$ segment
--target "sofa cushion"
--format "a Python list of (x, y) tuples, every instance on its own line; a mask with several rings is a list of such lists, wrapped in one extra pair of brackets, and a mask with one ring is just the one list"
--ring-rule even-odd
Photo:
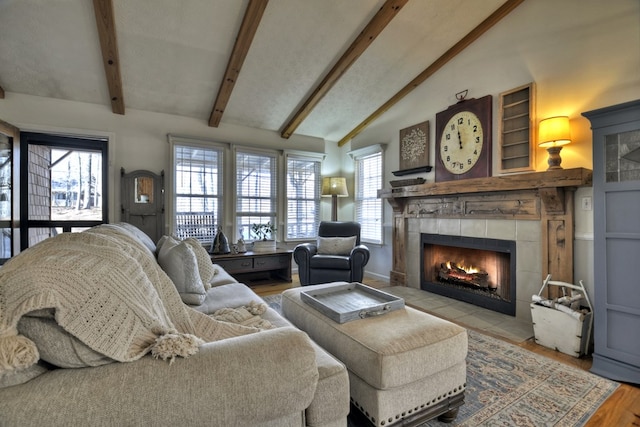
[(318, 254), (333, 255), (349, 255), (351, 251), (355, 246), (357, 236), (352, 236), (348, 237), (318, 237)]
[(36, 344), (41, 359), (55, 366), (63, 368), (79, 368), (93, 366), (99, 366), (114, 362), (114, 360), (92, 349), (58, 325), (53, 315), (53, 310), (39, 310), (29, 315), (23, 316), (18, 323), (18, 331)]
[(156, 250), (156, 246), (152, 239), (145, 233), (137, 227), (129, 223), (123, 222), (114, 224), (114, 225), (122, 228), (131, 233), (135, 237), (145, 246), (150, 250), (150, 252), (155, 254)]
[(183, 302), (190, 305), (201, 305), (206, 296), (206, 291), (198, 270), (198, 264), (196, 256), (190, 244), (186, 242), (179, 242), (175, 239), (169, 238), (164, 241), (158, 255), (158, 263), (173, 282)]
[(227, 272), (219, 265), (213, 263), (214, 271), (214, 275), (210, 283), (211, 287), (215, 287), (233, 283), (238, 283), (238, 281)]
[(17, 370), (4, 371), (0, 373), (0, 389), (16, 385), (23, 384), (49, 371), (49, 369), (41, 364), (34, 364), (26, 368)]
[(224, 285), (213, 287), (207, 291), (206, 297), (202, 304), (191, 308), (206, 314), (211, 314), (223, 308), (234, 308), (248, 305), (251, 301), (261, 302), (265, 302), (247, 286), (237, 282)]

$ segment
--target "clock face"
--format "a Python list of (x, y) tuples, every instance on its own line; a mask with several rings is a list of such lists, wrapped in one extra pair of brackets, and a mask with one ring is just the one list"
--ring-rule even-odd
[(491, 176), (492, 148), (492, 98), (490, 94), (478, 99), (463, 100), (436, 114), (436, 166), (435, 181), (439, 182)]
[(483, 125), (477, 115), (469, 111), (461, 111), (452, 116), (446, 124), (441, 135), (440, 148), (440, 157), (445, 168), (453, 174), (458, 175), (467, 173), (475, 166), (483, 151), (484, 135)]

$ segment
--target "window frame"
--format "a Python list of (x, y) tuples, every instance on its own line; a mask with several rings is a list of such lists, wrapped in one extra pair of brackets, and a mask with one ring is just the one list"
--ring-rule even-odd
[[(20, 252), (30, 247), (30, 229), (50, 229), (61, 228), (63, 232), (74, 232), (102, 224), (109, 223), (110, 199), (112, 189), (109, 181), (111, 155), (109, 145), (111, 138), (105, 135), (98, 135), (64, 134), (46, 131), (32, 130), (22, 130), (20, 134), (20, 150), (22, 154), (19, 158), (19, 181), (25, 184), (19, 186), (20, 190)], [(101, 172), (100, 176), (102, 187), (101, 195), (102, 213), (102, 220), (42, 220), (30, 219), (28, 206), (30, 186), (29, 181), (29, 145), (74, 149), (85, 151), (95, 151), (101, 153)]]
[[(384, 154), (386, 146), (385, 144), (376, 144), (359, 149), (351, 151), (347, 154), (354, 160), (354, 215), (355, 221), (361, 223), (361, 242), (371, 244), (380, 245), (384, 245), (384, 207), (381, 199), (377, 195), (377, 191), (383, 187), (384, 174), (385, 170), (384, 162), (385, 158)], [(361, 162), (368, 158), (380, 155), (380, 160), (379, 185), (376, 191), (375, 197), (362, 198), (363, 188), (363, 184), (360, 179), (360, 175)], [(364, 219), (360, 216), (361, 206), (364, 200), (371, 201), (375, 199), (378, 206), (379, 214), (374, 216), (374, 222), (379, 221), (379, 228), (377, 232), (379, 239), (373, 239), (366, 234), (367, 224), (369, 221)]]
[[(276, 150), (261, 149), (240, 145), (233, 145), (233, 183), (236, 190), (233, 196), (233, 230), (234, 236), (242, 237), (247, 243), (256, 240), (249, 229), (241, 234), (242, 227), (240, 218), (252, 218), (263, 217), (272, 223), (277, 229), (270, 238), (278, 240), (279, 210), (279, 196), (282, 188), (278, 181), (281, 169), (280, 160), (280, 153)], [(273, 174), (269, 181), (272, 194), (269, 198), (271, 201), (271, 212), (249, 211), (238, 211), (238, 204), (239, 196), (241, 193), (238, 181), (238, 153), (254, 156), (259, 156), (270, 157), (274, 160), (271, 168)], [(253, 199), (259, 199), (254, 196)]]
[[(230, 181), (226, 172), (226, 162), (228, 162), (229, 152), (229, 144), (221, 143), (195, 138), (181, 136), (169, 135), (168, 137), (170, 148), (170, 162), (171, 168), (168, 181), (169, 185), (169, 202), (168, 212), (171, 219), (169, 226), (170, 235), (177, 235), (177, 199), (180, 195), (177, 193), (176, 158), (176, 147), (186, 147), (207, 150), (219, 151), (218, 167), (223, 170), (217, 174), (219, 175), (217, 189), (218, 209), (214, 214), (217, 219), (216, 224), (217, 227), (224, 227), (226, 215), (225, 205), (226, 204), (224, 188), (226, 183)], [(204, 241), (200, 242), (204, 244), (210, 244), (213, 242)]]
[[(283, 240), (290, 242), (296, 242), (314, 240), (317, 236), (317, 232), (321, 218), (321, 198), (322, 176), (322, 163), (325, 157), (325, 154), (294, 151), (292, 150), (284, 152), (284, 175), (285, 179), (284, 188), (284, 200), (285, 204), (284, 209), (285, 229), (283, 233)], [(289, 159), (305, 161), (316, 163), (316, 182), (314, 183), (315, 191), (314, 200), (313, 198), (315, 212), (313, 225), (311, 226), (312, 234), (303, 236), (295, 236), (289, 235), (289, 227), (291, 224), (291, 219), (289, 215), (290, 200), (312, 200), (308, 198), (289, 198)]]

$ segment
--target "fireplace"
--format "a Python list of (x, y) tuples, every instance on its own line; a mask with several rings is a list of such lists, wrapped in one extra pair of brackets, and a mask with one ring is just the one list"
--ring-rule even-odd
[(499, 312), (515, 316), (516, 310), (516, 241), (421, 233), (421, 289)]

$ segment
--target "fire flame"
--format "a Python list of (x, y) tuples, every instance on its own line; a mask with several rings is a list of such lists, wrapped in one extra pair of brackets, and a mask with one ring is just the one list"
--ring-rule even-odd
[(465, 266), (463, 261), (460, 263), (453, 263), (453, 267), (450, 261), (446, 261), (446, 266), (448, 269), (457, 268), (462, 270), (466, 272), (464, 273), (470, 274), (479, 273), (480, 271), (477, 267), (471, 266)]

